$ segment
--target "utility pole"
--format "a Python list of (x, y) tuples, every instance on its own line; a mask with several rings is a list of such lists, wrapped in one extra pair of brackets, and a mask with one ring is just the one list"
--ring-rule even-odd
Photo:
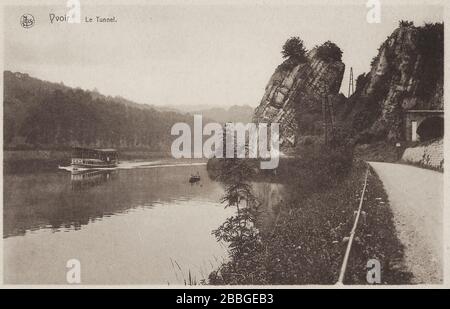
[(350, 71), (349, 83), (348, 92), (348, 97), (349, 97), (353, 94), (354, 90), (354, 80), (353, 73), (353, 69), (351, 66)]

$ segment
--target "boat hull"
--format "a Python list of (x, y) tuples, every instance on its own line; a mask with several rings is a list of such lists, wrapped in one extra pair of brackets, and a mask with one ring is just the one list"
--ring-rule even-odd
[(195, 183), (200, 181), (200, 177), (199, 177), (193, 176), (195, 177), (190, 177), (189, 182), (191, 183)]

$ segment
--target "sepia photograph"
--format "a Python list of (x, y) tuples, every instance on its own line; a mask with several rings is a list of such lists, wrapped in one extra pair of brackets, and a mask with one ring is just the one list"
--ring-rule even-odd
[[(2, 276), (4, 286), (64, 286), (229, 287), (306, 287), (445, 286), (445, 261), (448, 256), (444, 191), (444, 24), (447, 6), (446, 1), (384, 1), (372, 0), (324, 1), (107, 1), (62, 0), (56, 1), (6, 1), (2, 6), (2, 139)], [(208, 303), (221, 299), (194, 299), (182, 294), (176, 303)], [(270, 294), (260, 294), (259, 302), (271, 303)]]

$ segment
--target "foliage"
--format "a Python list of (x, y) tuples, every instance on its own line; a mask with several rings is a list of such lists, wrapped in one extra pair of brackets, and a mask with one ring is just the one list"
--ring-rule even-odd
[(170, 130), (173, 123), (180, 122), (192, 123), (192, 117), (171, 112), (159, 112), (148, 106), (144, 106), (121, 99), (102, 96), (97, 93), (66, 87), (60, 84), (49, 83), (23, 75), (19, 78), (10, 72), (5, 71), (5, 114), (5, 147), (15, 144), (17, 140), (23, 140), (23, 144), (38, 148), (82, 146), (136, 148), (148, 149), (154, 151), (170, 150), (171, 139)]
[(359, 75), (356, 80), (356, 88), (355, 90), (356, 92), (363, 89), (366, 84), (367, 84), (368, 80), (368, 79), (365, 73), (363, 73)]
[(444, 27), (443, 23), (427, 23), (422, 27), (418, 28), (419, 32), (418, 49), (422, 57), (423, 61), (419, 69), (421, 78), (417, 91), (417, 95), (424, 100), (430, 99), (435, 92), (437, 83), (443, 83), (444, 69)]
[(401, 143), (401, 147), (396, 147), (396, 142), (388, 142), (383, 140), (381, 141), (373, 142), (369, 144), (365, 143), (365, 144), (356, 145), (354, 152), (356, 157), (367, 162), (369, 161), (382, 162), (397, 162), (401, 156), (406, 147), (406, 143)]
[(378, 54), (377, 56), (374, 56), (371, 61), (370, 66), (372, 67), (378, 62), (379, 58)]
[[(348, 236), (353, 224), (354, 212), (358, 205), (360, 192), (364, 178), (366, 164), (358, 163), (355, 167), (347, 172), (347, 176), (339, 179), (334, 186), (313, 190), (306, 186), (308, 181), (297, 182), (302, 178), (307, 178), (310, 174), (305, 175), (304, 170), (299, 171), (292, 166), (282, 172), (284, 178), (289, 178), (293, 185), (287, 186), (288, 198), (277, 207), (277, 218), (268, 232), (260, 233), (258, 237), (244, 243), (241, 255), (234, 255), (209, 276), (209, 284), (260, 284), (332, 284), (336, 283), (347, 244), (343, 239)], [(387, 200), (381, 183), (371, 175), (364, 208), (366, 213), (359, 223), (355, 243), (352, 249), (351, 261), (348, 265), (345, 283), (367, 284), (365, 267), (368, 259), (377, 258), (381, 261), (384, 275), (382, 277), (383, 283), (408, 283), (411, 275), (394, 262), (401, 259), (403, 252), (402, 246), (396, 236), (389, 205), (380, 203), (375, 199), (380, 197)], [(298, 171), (297, 177), (292, 175), (283, 173)], [(318, 166), (309, 167), (311, 172)]]
[(317, 47), (317, 56), (324, 61), (330, 62), (335, 61), (341, 61), (343, 52), (342, 51), (336, 44), (330, 41), (328, 41)]
[[(371, 93), (370, 97), (360, 96), (353, 99), (357, 100), (355, 109), (353, 112), (353, 116), (351, 124), (351, 128), (358, 141), (363, 143), (377, 140), (384, 137), (382, 132), (371, 132), (370, 128), (380, 116), (382, 111), (382, 103), (389, 91), (391, 80), (395, 73), (395, 70), (389, 70), (374, 84)], [(385, 52), (387, 56), (390, 57), (389, 53)]]
[(414, 26), (414, 22), (413, 21), (401, 20), (399, 23), (399, 27), (410, 27)]
[(295, 112), (296, 119), (298, 126), (298, 132), (300, 132), (301, 136), (322, 134), (322, 127), (323, 119), (321, 114), (312, 112), (304, 112), (304, 110), (296, 107)]
[(379, 104), (373, 100), (366, 98), (361, 98), (360, 103), (359, 110), (355, 114), (353, 118), (351, 123), (354, 134), (359, 134), (370, 127), (378, 117), (380, 115), (381, 109)]
[(288, 58), (295, 61), (297, 63), (302, 63), (306, 61), (306, 53), (307, 51), (304, 44), (303, 40), (302, 40), (298, 37), (290, 37), (285, 43), (282, 48), (282, 52), (283, 58)]
[(256, 214), (258, 206), (258, 202), (252, 191), (249, 181), (253, 175), (253, 169), (245, 159), (227, 158), (222, 160), (221, 170), (219, 178), (225, 185), (225, 193), (221, 200), (222, 203), (225, 203), (225, 207), (236, 207), (236, 214), (228, 218), (220, 227), (212, 232), (218, 241), (224, 241), (229, 243), (230, 254), (232, 258), (236, 258), (245, 253), (249, 246), (258, 241), (259, 237), (258, 231), (254, 225), (256, 218)]
[(299, 151), (300, 159), (291, 163), (292, 170), (288, 173), (292, 175), (291, 178), (295, 180), (295, 185), (305, 189), (305, 191), (316, 192), (319, 190), (325, 190), (335, 185), (341, 179), (346, 176), (351, 168), (353, 160), (352, 147), (349, 145), (345, 145), (345, 142), (339, 141), (339, 137), (336, 136), (330, 140), (330, 146), (320, 145), (303, 146)]
[[(405, 96), (412, 94), (406, 92), (395, 92), (395, 102), (390, 99), (389, 104), (394, 104), (393, 109), (384, 120), (375, 121), (380, 117), (382, 108), (393, 83), (405, 72), (413, 72), (417, 82), (413, 95), (417, 96), (419, 102), (432, 102), (439, 88), (438, 87), (443, 85), (444, 67), (444, 34), (443, 23), (428, 23), (421, 27), (410, 28), (412, 42), (417, 44), (417, 49), (401, 50), (409, 56), (409, 67), (405, 67), (405, 64), (400, 64), (397, 49), (387, 47), (388, 42), (393, 36), (389, 37), (381, 46), (378, 54), (371, 65), (375, 65), (383, 50), (387, 66), (383, 75), (378, 77), (376, 82), (372, 83), (373, 88), (369, 97), (360, 96), (354, 99), (358, 101), (352, 101), (354, 108), (352, 112), (352, 120), (351, 127), (359, 143), (371, 143), (385, 139), (388, 133), (395, 131), (401, 134), (402, 112), (400, 104)], [(357, 90), (368, 82), (363, 77), (358, 77), (357, 84)], [(402, 21), (400, 26), (409, 27), (414, 26), (410, 22)]]

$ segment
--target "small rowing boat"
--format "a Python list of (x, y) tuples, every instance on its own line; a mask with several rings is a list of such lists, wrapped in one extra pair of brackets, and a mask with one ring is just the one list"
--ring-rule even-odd
[(199, 181), (201, 180), (199, 179), (201, 179), (199, 174), (198, 171), (196, 175), (191, 175), (189, 179), (190, 184), (191, 183), (195, 183)]

